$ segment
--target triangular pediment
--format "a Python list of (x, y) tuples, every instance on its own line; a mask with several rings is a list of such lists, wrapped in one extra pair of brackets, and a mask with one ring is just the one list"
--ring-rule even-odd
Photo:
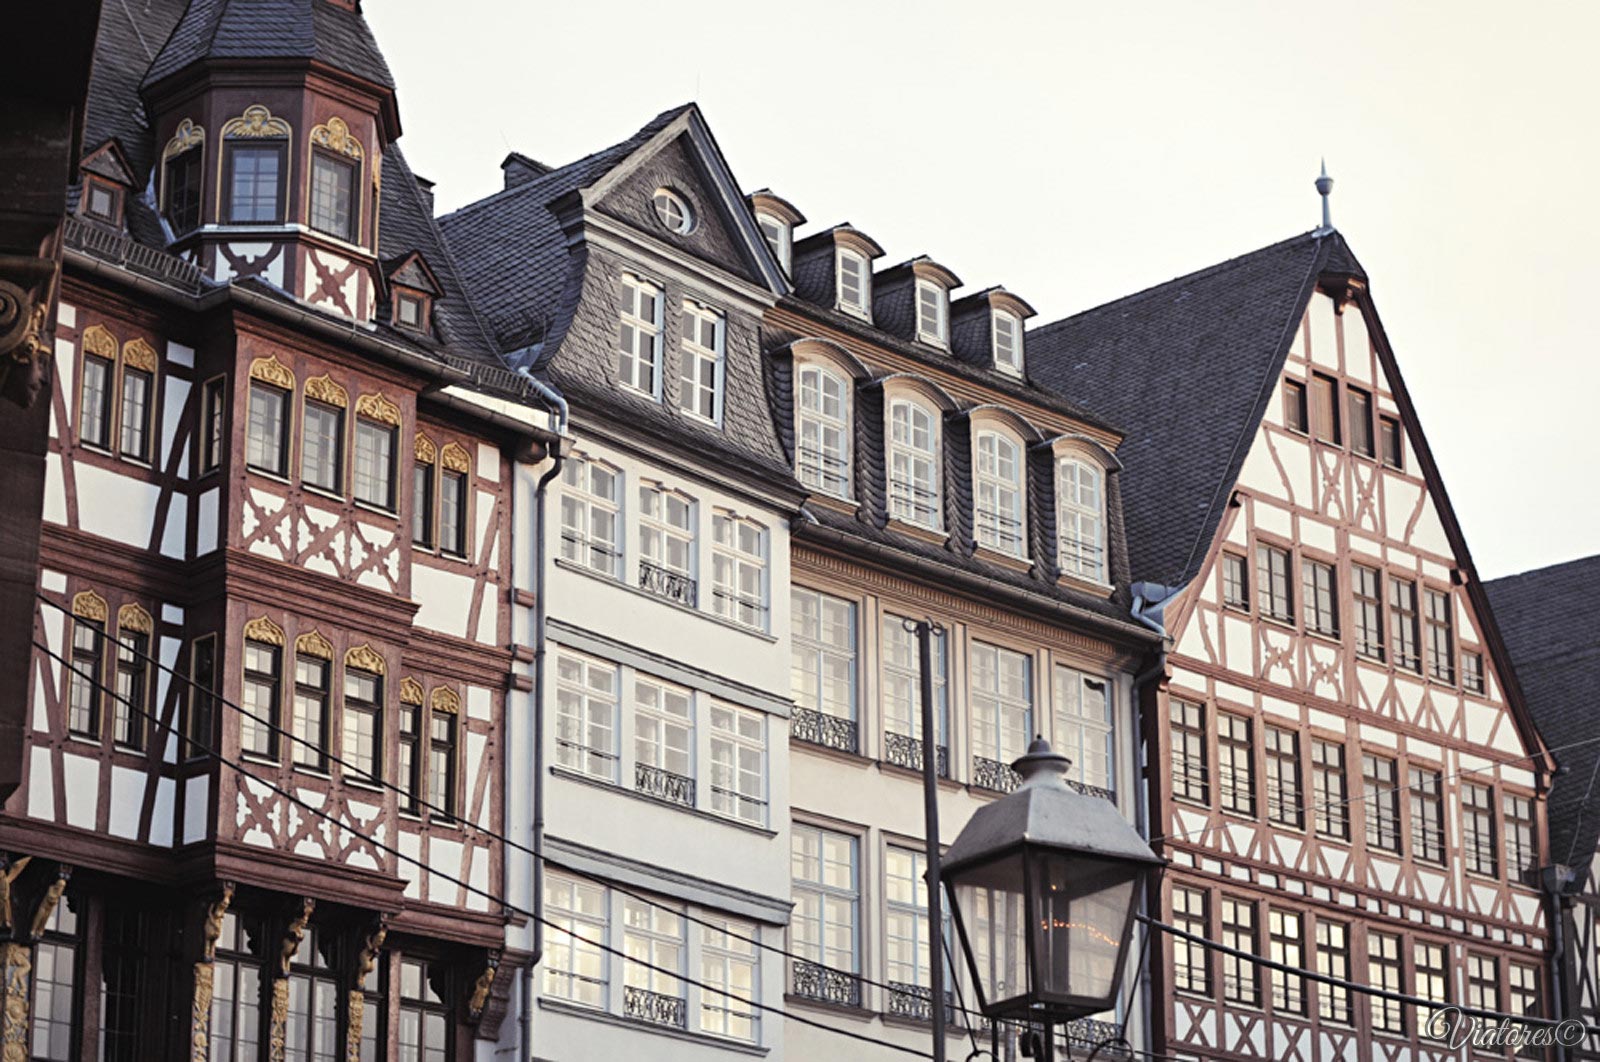
[(113, 138), (103, 142), (85, 155), (81, 163), (81, 169), (125, 187), (133, 187), (134, 181), (131, 168), (118, 142)]
[(392, 286), (402, 286), (424, 292), (435, 297), (441, 296), (443, 292), (436, 276), (420, 252), (411, 252), (386, 264), (387, 279)]

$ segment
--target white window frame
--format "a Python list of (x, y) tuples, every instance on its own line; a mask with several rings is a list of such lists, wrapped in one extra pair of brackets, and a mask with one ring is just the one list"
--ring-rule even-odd
[[(850, 376), (826, 364), (805, 361), (797, 366), (795, 377), (795, 458), (797, 476), (808, 488), (842, 499), (850, 499), (853, 487), (852, 462), (853, 458), (852, 415), (853, 390)], [(830, 413), (827, 409), (830, 389), (836, 389), (838, 413)], [(831, 432), (836, 439), (836, 445), (826, 442)]]
[[(790, 922), (790, 949), (805, 961), (846, 974), (860, 974), (862, 965), (861, 928), (862, 919), (861, 860), (861, 839), (855, 835), (802, 822), (791, 823), (791, 854), (793, 911)], [(839, 864), (840, 860), (828, 858), (829, 841), (846, 844), (849, 885), (841, 885), (828, 882), (828, 868)], [(843, 914), (837, 913), (842, 905), (848, 909), (850, 944), (847, 965), (838, 964), (838, 949), (830, 947), (829, 941), (843, 924)], [(803, 897), (815, 898), (817, 940), (805, 940), (800, 937)], [(797, 846), (807, 837), (815, 838), (816, 877), (802, 877), (799, 872), (802, 859)]]
[[(715, 614), (743, 627), (762, 632), (766, 632), (770, 613), (770, 584), (768, 574), (768, 531), (762, 524), (726, 511), (713, 512), (713, 606)], [(742, 590), (748, 574), (755, 572), (756, 581), (760, 584), (759, 599), (752, 598)], [(753, 553), (740, 544), (740, 532), (750, 532), (756, 536), (756, 549)]]
[[(973, 755), (1007, 764), (1024, 754), (1031, 739), (1036, 699), (1033, 656), (1004, 646), (973, 640), (970, 652)], [(1002, 681), (1002, 665), (1019, 660), (1023, 665), (1022, 676), (1026, 689), (1024, 698), (1007, 696)], [(986, 670), (995, 676), (994, 688), (980, 687), (979, 680)], [(989, 658), (987, 668), (980, 662), (980, 657)], [(1019, 710), (1021, 726), (1016, 725)]]
[(915, 284), (915, 309), (917, 338), (921, 341), (940, 346), (948, 346), (948, 291), (942, 286), (930, 280), (918, 279)]
[(1085, 578), (1102, 585), (1107, 583), (1106, 508), (1106, 473), (1099, 465), (1079, 455), (1068, 454), (1058, 457), (1056, 464), (1056, 481), (1058, 564), (1063, 573)]
[[(690, 299), (685, 299), (682, 308), (682, 321), (679, 406), (681, 410), (692, 417), (720, 427), (722, 422), (725, 390), (726, 318), (721, 311)], [(712, 345), (708, 347), (700, 341), (701, 327), (708, 324), (712, 331)], [(709, 367), (711, 380), (708, 386), (702, 374)]]
[[(632, 273), (623, 273), (621, 282), (623, 301), (619, 309), (620, 320), (617, 344), (619, 362), (617, 379), (620, 386), (659, 402), (661, 396), (665, 292), (661, 285)], [(647, 295), (654, 301), (654, 316), (649, 320), (640, 314), (641, 298)], [(632, 347), (626, 345), (623, 337), (630, 329), (634, 337)], [(642, 342), (648, 342), (649, 352), (639, 350)], [(641, 379), (646, 371), (650, 375), (648, 380)]]
[(772, 214), (761, 212), (756, 215), (758, 227), (786, 276), (790, 273), (792, 264), (792, 229), (788, 222)]
[[(555, 671), (556, 703), (555, 755), (552, 762), (566, 769), (613, 784), (618, 780), (621, 691), (621, 672), (617, 664), (563, 649), (557, 650)], [(562, 738), (562, 724), (576, 725), (580, 732), (574, 737)], [(609, 676), (609, 691), (595, 684), (594, 677), (603, 674)], [(605, 734), (605, 748), (590, 743), (597, 730)], [(569, 662), (578, 665), (578, 674), (570, 678), (562, 673)], [(579, 702), (572, 711), (563, 694), (578, 698)]]
[[(641, 900), (619, 893), (621, 908), (622, 949), (627, 957), (623, 959), (624, 997), (630, 987), (657, 995), (683, 1000), (687, 1006), (687, 985), (683, 978), (687, 970), (688, 946), (687, 923), (683, 910), (674, 905)], [(634, 917), (641, 915), (645, 924), (635, 924)], [(623, 1005), (626, 1012), (627, 1002), (625, 997)]]
[[(1116, 788), (1116, 755), (1114, 701), (1112, 686), (1105, 678), (1064, 665), (1055, 666), (1054, 699), (1055, 748), (1072, 761), (1071, 775), (1082, 784), (1113, 792)], [(1102, 711), (1092, 713), (1092, 693), (1097, 687)]]
[[(639, 488), (640, 561), (694, 580), (697, 557), (697, 503), (693, 497), (659, 483), (643, 482)], [(683, 505), (686, 523), (680, 525), (672, 522), (669, 505), (675, 500)], [(682, 545), (685, 559), (682, 565), (674, 564), (669, 557), (669, 542)]]
[[(835, 267), (838, 308), (843, 311), (870, 320), (872, 300), (870, 261), (866, 256), (852, 249), (840, 247), (836, 251)], [(844, 265), (848, 262), (854, 266), (857, 279), (856, 287), (859, 301), (848, 299)]]
[[(935, 410), (915, 398), (904, 395), (890, 398), (886, 434), (886, 458), (890, 515), (893, 519), (932, 530), (942, 528), (942, 438), (941, 419)], [(917, 415), (927, 418), (928, 446), (917, 445)], [(919, 476), (922, 466), (926, 469), (926, 479)]]
[[(720, 924), (721, 929), (701, 926), (700, 955), (700, 981), (726, 991), (701, 988), (698, 1026), (701, 1031), (710, 1035), (759, 1044), (761, 1037), (760, 1008), (739, 1000), (761, 1001), (760, 958), (754, 941), (759, 939), (759, 930), (756, 925), (718, 914), (706, 914), (704, 921)], [(749, 1035), (741, 1035), (733, 1030), (735, 1021), (748, 1021)], [(738, 984), (737, 970), (743, 970), (745, 985)]]
[[(632, 705), (634, 710), (633, 729), (635, 764), (652, 767), (692, 780), (695, 776), (695, 712), (693, 691), (644, 674), (636, 673), (633, 677)], [(681, 701), (683, 710), (681, 714), (669, 706), (673, 700)], [(653, 737), (641, 723), (645, 719), (653, 724)], [(681, 769), (673, 764), (673, 756), (682, 756)], [(672, 733), (678, 734), (677, 741), (672, 740)], [(645, 696), (647, 688), (652, 694)]]
[[(1024, 349), (1023, 326), (1021, 319), (1011, 312), (997, 309), (991, 313), (991, 335), (994, 365), (997, 370), (1020, 377), (1024, 370)], [(1005, 334), (1009, 330), (1009, 343), (1004, 341)]]
[[(906, 985), (921, 990), (926, 999), (931, 987), (931, 965), (933, 957), (928, 934), (926, 870), (927, 860), (925, 851), (904, 844), (888, 843), (884, 851), (884, 905), (885, 979), (891, 985)], [(954, 971), (943, 947), (944, 940), (953, 938), (950, 910), (947, 904), (943, 912), (942, 938), (939, 949), (939, 960), (944, 964), (946, 993), (950, 995), (956, 982)], [(911, 950), (910, 965), (894, 958), (896, 941)], [(900, 926), (910, 932), (896, 932), (897, 919)], [(910, 972), (909, 978), (896, 974)]]
[[(542, 994), (575, 1005), (603, 1011), (609, 1006), (610, 956), (601, 945), (609, 946), (609, 891), (603, 886), (573, 878), (555, 871), (547, 871), (544, 880), (544, 906), (547, 918), (559, 925), (551, 926), (544, 959), (540, 990)], [(599, 997), (598, 1002), (579, 1000), (570, 988), (579, 979), (576, 960), (584, 952), (597, 958), (601, 973), (598, 979), (580, 978), (587, 984), (596, 984)], [(580, 912), (575, 899), (580, 893), (599, 897), (600, 915)], [(563, 991), (554, 986), (553, 979), (557, 976), (564, 978), (569, 990)], [(551, 895), (562, 890), (570, 901), (564, 905)], [(565, 964), (560, 959), (561, 951), (566, 951)]]
[[(1026, 449), (1021, 442), (1007, 433), (995, 428), (981, 428), (973, 439), (973, 460), (974, 534), (980, 546), (1014, 557), (1027, 557), (1026, 485), (1027, 479)], [(1002, 445), (1011, 451), (1010, 459), (1015, 471), (1014, 478), (1008, 480), (1002, 473)], [(1003, 523), (1015, 523), (1015, 532), (1007, 533)]]
[[(623, 578), (624, 543), (622, 501), (624, 478), (622, 470), (607, 463), (574, 454), (567, 458), (563, 468), (560, 510), (561, 531), (560, 554), (562, 558), (613, 579)], [(597, 470), (610, 475), (613, 483), (611, 495), (607, 496), (593, 490), (594, 474)], [(596, 533), (596, 527), (608, 517), (612, 526), (609, 538)], [(609, 563), (596, 563), (608, 557)]]
[[(766, 827), (770, 802), (768, 798), (768, 777), (769, 767), (766, 744), (767, 720), (761, 713), (720, 702), (712, 702), (709, 709), (710, 791), (709, 809), (715, 814), (761, 827)], [(743, 754), (753, 754), (758, 768), (753, 773), (748, 767), (748, 761)]]
[[(885, 610), (883, 614), (880, 650), (880, 690), (885, 731), (916, 739), (921, 738), (920, 682), (921, 666), (919, 645), (915, 633), (904, 628), (909, 619)], [(933, 687), (937, 747), (948, 749), (949, 683), (949, 638), (947, 629), (932, 633)], [(892, 691), (897, 687), (907, 690), (904, 697), (896, 696)]]
[[(854, 721), (858, 715), (859, 688), (858, 607), (855, 601), (796, 585), (791, 591), (792, 692), (797, 706), (837, 718)], [(847, 672), (847, 703), (841, 705), (825, 695), (830, 674), (841, 668)], [(830, 626), (827, 618), (831, 607), (835, 611), (842, 607), (846, 618), (842, 640), (828, 637)], [(808, 613), (815, 619), (815, 631), (809, 630), (804, 618)], [(806, 689), (808, 679), (815, 689)], [(815, 605), (809, 612), (804, 606)]]

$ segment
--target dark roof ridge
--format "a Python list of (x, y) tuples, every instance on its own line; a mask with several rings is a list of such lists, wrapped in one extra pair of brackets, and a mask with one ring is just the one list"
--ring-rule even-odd
[(1592, 565), (1600, 567), (1600, 553), (1589, 556), (1574, 558), (1520, 571), (1484, 581), (1487, 586), (1527, 577), (1552, 574), (1561, 569)]

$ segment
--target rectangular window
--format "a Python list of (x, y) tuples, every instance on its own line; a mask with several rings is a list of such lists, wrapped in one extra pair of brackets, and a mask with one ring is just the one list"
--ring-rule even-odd
[(1258, 593), (1260, 610), (1263, 615), (1279, 621), (1293, 623), (1294, 611), (1291, 584), (1291, 555), (1289, 550), (1261, 544), (1257, 547)]
[(1498, 961), (1492, 956), (1468, 954), (1466, 958), (1465, 983), (1465, 1002), (1468, 1007), (1496, 1011), (1500, 1010), (1499, 995)]
[(336, 1062), (338, 1033), (337, 985), (333, 972), (326, 968), (317, 939), (317, 931), (314, 926), (302, 939), (292, 959), (287, 986), (287, 1008), (283, 1036), (285, 1062)]
[[(1225, 896), (1221, 900), (1221, 943), (1228, 947), (1251, 954), (1259, 954), (1254, 903)], [(1261, 999), (1257, 965), (1252, 961), (1224, 952), (1221, 956), (1224, 997), (1228, 1002), (1259, 1007)]]
[[(887, 847), (885, 858), (885, 912), (886, 970), (890, 996), (885, 1002), (888, 1013), (923, 1018), (928, 1016), (930, 1005), (930, 957), (942, 962), (942, 950), (931, 950), (927, 915), (926, 856), (924, 852), (892, 845)], [(944, 964), (947, 986), (953, 985), (950, 964)], [(948, 909), (943, 934), (950, 932)]]
[[(34, 949), (31, 1005), (27, 1013), (31, 1013), (31, 1052), (26, 1057), (37, 1062), (67, 1062), (73, 1058), (74, 1021), (77, 999), (77, 917), (66, 898), (62, 898), (56, 904)], [(23, 985), (27, 984), (25, 971), (21, 976)]]
[(1334, 565), (1304, 558), (1302, 562), (1302, 587), (1307, 629), (1331, 637), (1339, 637), (1339, 603)]
[(195, 147), (169, 159), (165, 164), (163, 188), (164, 214), (175, 235), (181, 236), (198, 226), (201, 212), (202, 148)]
[[(1317, 973), (1348, 983), (1351, 976), (1351, 962), (1348, 925), (1320, 919), (1316, 924)], [(1345, 1024), (1352, 1024), (1350, 989), (1344, 984), (1319, 984), (1318, 989), (1318, 1015), (1320, 1019)]]
[(1503, 794), (1503, 807), (1505, 842), (1505, 862), (1507, 875), (1510, 880), (1528, 884), (1537, 884), (1537, 854), (1534, 842), (1534, 824), (1532, 803), (1529, 798), (1512, 794)]
[(395, 447), (396, 428), (358, 417), (356, 422), (353, 487), (355, 499), (388, 510), (394, 510)]
[(375, 673), (347, 667), (345, 671), (342, 758), (345, 762), (345, 780), (377, 783), (383, 775), (383, 747), (382, 728), (383, 706), (383, 677)]
[(1404, 466), (1403, 433), (1398, 419), (1390, 416), (1379, 416), (1380, 443), (1383, 464), (1401, 470)]
[(1371, 395), (1366, 392), (1350, 386), (1347, 391), (1351, 446), (1356, 453), (1369, 458), (1375, 456), (1375, 443)]
[(766, 214), (757, 214), (757, 223), (763, 237), (786, 276), (790, 273), (792, 249), (792, 236), (789, 225), (782, 220)]
[(759, 631), (765, 631), (767, 626), (766, 530), (752, 521), (724, 513), (715, 513), (713, 517), (713, 600), (715, 614)]
[(397, 1036), (398, 1062), (448, 1062), (452, 1037), (449, 1005), (436, 986), (436, 980), (424, 963), (405, 961), (401, 965)]
[(1365, 837), (1368, 847), (1398, 853), (1401, 849), (1397, 768), (1395, 760), (1364, 753), (1362, 758), (1365, 814)]
[(651, 796), (692, 807), (695, 803), (693, 762), (694, 728), (689, 691), (641, 676), (634, 679), (634, 710), (635, 789)]
[(630, 274), (624, 274), (621, 281), (622, 291), (618, 347), (618, 380), (625, 386), (639, 391), (653, 398), (658, 396), (661, 363), (664, 301), (662, 289), (657, 285)]
[(1412, 854), (1415, 859), (1441, 864), (1444, 860), (1444, 838), (1442, 775), (1439, 771), (1412, 767), (1408, 771), (1408, 789), (1411, 819)]
[[(856, 718), (857, 674), (856, 606), (854, 602), (796, 586), (792, 595), (792, 691), (798, 709), (853, 722)], [(851, 751), (857, 746), (853, 726), (847, 742)]]
[(1390, 616), (1391, 642), (1396, 666), (1421, 673), (1421, 660), (1418, 649), (1418, 601), (1416, 584), (1411, 581), (1390, 577)]
[[(907, 629), (907, 618), (885, 612), (882, 625), (880, 686), (885, 728), (884, 760), (896, 765), (917, 770), (922, 768), (921, 661), (917, 632)], [(939, 775), (948, 776), (948, 691), (947, 638), (944, 630), (930, 632), (937, 766)]]
[(870, 281), (866, 260), (856, 253), (840, 249), (837, 254), (838, 288), (838, 301), (841, 309), (861, 314), (868, 314), (870, 306)]
[(1069, 777), (1085, 786), (1111, 794), (1115, 791), (1115, 741), (1110, 693), (1105, 680), (1059, 665), (1055, 669), (1055, 749), (1073, 761)]
[(1203, 805), (1209, 803), (1209, 777), (1205, 723), (1205, 710), (1203, 706), (1174, 699), (1169, 705), (1171, 744), (1171, 775), (1174, 797)]
[(312, 156), (310, 223), (312, 228), (348, 241), (355, 239), (353, 206), (356, 183), (356, 168), (353, 164), (334, 158), (319, 151), (313, 151)]
[(110, 186), (95, 180), (88, 180), (84, 187), (84, 211), (88, 216), (115, 224), (119, 222), (118, 207), (118, 192)]
[(1249, 719), (1226, 713), (1217, 713), (1218, 743), (1217, 773), (1219, 785), (1220, 804), (1223, 810), (1250, 817), (1256, 815), (1253, 762), (1252, 725)]
[(766, 824), (767, 806), (765, 783), (765, 720), (759, 713), (726, 705), (714, 704), (710, 708), (711, 808), (713, 812), (760, 826)]
[(124, 365), (122, 373), (120, 454), (143, 462), (150, 459), (150, 424), (153, 413), (152, 390), (153, 378), (151, 373)]
[(436, 821), (448, 821), (455, 818), (457, 803), (457, 716), (452, 712), (433, 710), (430, 715), (427, 774), (427, 799), (433, 807), (432, 818)]
[(992, 316), (994, 362), (997, 369), (1019, 375), (1023, 367), (1023, 351), (1022, 328), (1020, 320), (1010, 313), (995, 311)]
[[(1269, 959), (1296, 968), (1302, 968), (1304, 964), (1304, 941), (1301, 915), (1271, 908), (1269, 912)], [(1304, 978), (1299, 975), (1269, 968), (1269, 983), (1273, 1009), (1277, 1011), (1304, 1015), (1306, 1008)]]
[(227, 220), (228, 224), (276, 224), (282, 221), (282, 194), (285, 145), (266, 143), (228, 143), (225, 148), (229, 190)]
[[(1397, 994), (1402, 993), (1401, 937), (1369, 929), (1367, 934), (1368, 954), (1368, 984), (1374, 988)], [(1404, 1017), (1401, 1002), (1372, 995), (1369, 999), (1371, 1025), (1375, 1031), (1404, 1034), (1405, 1030)]]
[(890, 401), (889, 414), (889, 433), (886, 442), (890, 517), (933, 530), (942, 524), (941, 512), (939, 423), (935, 413), (919, 402), (907, 397)]
[[(1540, 972), (1538, 967), (1512, 962), (1508, 964), (1508, 1003), (1512, 1013), (1532, 1017), (1544, 1016), (1540, 997)], [(1534, 1057), (1543, 1057), (1536, 1052)]]
[(686, 1027), (686, 983), (681, 979), (686, 959), (686, 919), (670, 908), (624, 896), (622, 902), (623, 951), (627, 957), (623, 964), (624, 982), (623, 1012), (625, 1017), (671, 1027)]
[(1483, 694), (1486, 689), (1483, 658), (1482, 653), (1465, 651), (1461, 655), (1462, 679), (1462, 687), (1468, 692)]
[(1032, 658), (1023, 653), (974, 641), (971, 650), (971, 707), (973, 722), (974, 784), (1008, 792), (1016, 783), (1015, 775), (1007, 765), (1024, 753), (1032, 736)]
[(240, 719), (240, 751), (245, 754), (276, 760), (278, 755), (278, 728), (280, 721), (281, 648), (270, 643), (248, 640), (244, 649), (244, 673)]
[(1349, 840), (1348, 795), (1345, 750), (1341, 744), (1314, 738), (1312, 745), (1313, 816), (1316, 832), (1320, 835), (1340, 840)]
[(613, 664), (562, 652), (557, 654), (556, 699), (556, 761), (559, 765), (608, 782), (617, 782), (617, 720), (619, 708), (618, 668)]
[(835, 497), (848, 498), (851, 492), (850, 385), (843, 376), (819, 365), (803, 365), (798, 368), (795, 419), (796, 473), (804, 485)]
[(796, 823), (791, 829), (792, 843), (793, 911), (790, 922), (791, 948), (800, 957), (794, 961), (793, 990), (796, 995), (854, 1006), (860, 1003), (860, 983), (854, 978), (829, 977), (830, 972), (853, 974), (859, 970), (858, 925), (859, 883), (857, 877), (857, 841), (855, 837)]
[(696, 513), (694, 500), (654, 484), (642, 484), (639, 489), (640, 587), (692, 608), (697, 606), (697, 588), (694, 578), (694, 564), (696, 553)]
[(1304, 828), (1298, 733), (1274, 726), (1266, 726), (1263, 730), (1265, 758), (1267, 811), (1270, 821), (1296, 829)]
[(946, 341), (946, 310), (947, 294), (942, 287), (927, 281), (918, 281), (916, 285), (917, 327), (917, 339), (943, 345)]
[(561, 517), (561, 554), (563, 558), (613, 578), (621, 578), (620, 513), (622, 474), (609, 466), (573, 455), (566, 460), (562, 470)]
[[(1209, 951), (1204, 945), (1179, 937), (1173, 936), (1175, 988), (1207, 996), (1211, 994)], [(1209, 939), (1208, 898), (1204, 891), (1175, 885), (1172, 891), (1172, 922), (1175, 927), (1202, 939)]]
[(398, 767), (396, 783), (400, 789), (399, 806), (402, 811), (415, 814), (419, 811), (423, 794), (421, 773), (422, 767), (422, 737), (421, 730), (424, 710), (419, 702), (408, 700), (404, 691), (397, 715), (398, 751)]
[(754, 1043), (759, 1035), (759, 1012), (751, 1002), (759, 998), (759, 964), (756, 951), (757, 928), (752, 924), (716, 915), (705, 920), (716, 925), (701, 927), (700, 981), (708, 987), (701, 992), (700, 1029), (706, 1033)]
[(320, 658), (297, 655), (295, 662), (295, 683), (293, 733), (296, 739), (293, 745), (292, 759), (298, 765), (321, 771), (326, 769), (326, 758), (331, 662)]
[(714, 423), (721, 423), (725, 348), (725, 318), (721, 312), (691, 301), (685, 301), (683, 308), (682, 340), (679, 403), (685, 412)]
[(543, 960), (543, 994), (569, 1002), (600, 1009), (607, 1007), (608, 970), (606, 953), (601, 948), (607, 943), (608, 919), (606, 890), (597, 884), (572, 879), (555, 872), (547, 872), (544, 881), (545, 914), (550, 923)]
[(1377, 570), (1360, 565), (1352, 565), (1352, 589), (1354, 604), (1353, 610), (1356, 629), (1356, 650), (1359, 654), (1382, 662), (1385, 658), (1385, 642), (1381, 576)]
[(432, 464), (418, 462), (414, 464), (412, 523), (412, 539), (414, 545), (424, 548), (433, 547), (434, 495), (434, 468)]
[(1426, 615), (1425, 619), (1427, 668), (1429, 677), (1452, 684), (1455, 680), (1455, 645), (1451, 599), (1448, 593), (1425, 589)]
[(1285, 424), (1290, 430), (1303, 434), (1309, 433), (1309, 422), (1306, 389), (1304, 384), (1298, 381), (1285, 379), (1283, 386), (1284, 406), (1283, 414)]
[(307, 400), (303, 409), (301, 478), (306, 485), (336, 493), (342, 491), (341, 472), (343, 465), (343, 409)]
[(1250, 595), (1248, 565), (1245, 556), (1225, 551), (1222, 555), (1223, 599), (1225, 605), (1247, 611), (1250, 609)]
[(468, 478), (465, 472), (447, 469), (441, 472), (440, 514), (439, 525), (440, 548), (446, 554), (460, 558), (466, 558), (468, 550)]
[(1318, 440), (1336, 445), (1341, 442), (1341, 430), (1338, 399), (1337, 382), (1331, 378), (1315, 373), (1311, 380), (1311, 392), (1312, 420), (1315, 436)]
[(1087, 462), (1068, 458), (1058, 461), (1056, 479), (1059, 546), (1058, 559), (1063, 572), (1084, 576), (1097, 582), (1104, 582), (1106, 561), (1101, 470)]
[(1494, 876), (1498, 873), (1497, 847), (1495, 834), (1493, 790), (1487, 786), (1471, 783), (1463, 783), (1460, 793), (1462, 812), (1462, 843), (1467, 869), (1478, 874)]
[(265, 936), (261, 926), (248, 926), (233, 911), (224, 914), (214, 962), (214, 984), (208, 1033), (210, 1058), (227, 1062), (245, 1062), (257, 1058), (261, 1037), (263, 965), (261, 939)]
[(289, 392), (257, 382), (252, 382), (250, 386), (247, 428), (247, 465), (282, 477), (287, 472), (287, 420)]
[(216, 378), (206, 382), (204, 389), (201, 435), (203, 442), (201, 473), (217, 470), (221, 465), (227, 427), (227, 395), (225, 378)]
[(400, 327), (425, 334), (428, 330), (426, 323), (426, 301), (421, 296), (403, 291), (397, 291), (394, 296), (395, 320)]
[(104, 449), (110, 449), (112, 414), (111, 393), (114, 365), (113, 361), (85, 352), (83, 366), (79, 416), (79, 438), (82, 443)]
[[(1441, 1006), (1449, 1003), (1449, 985), (1448, 946), (1424, 941), (1414, 941), (1413, 946), (1413, 961), (1414, 995)], [(1417, 1012), (1417, 1028), (1426, 1031), (1433, 1016), (1433, 1009), (1419, 1006)]]
[(975, 452), (973, 512), (974, 532), (979, 545), (1016, 557), (1026, 557), (1025, 489), (1025, 457), (1021, 447), (1010, 438), (995, 431), (982, 431), (977, 436)]
[(118, 745), (138, 751), (144, 748), (144, 737), (148, 729), (149, 697), (148, 666), (149, 636), (142, 631), (119, 631), (116, 668), (116, 697), (112, 706), (113, 739)]
[(190, 655), (192, 686), (189, 692), (187, 727), (188, 746), (185, 755), (191, 759), (209, 754), (215, 742), (214, 727), (214, 713), (216, 678), (216, 639), (214, 634), (208, 634), (194, 639)]

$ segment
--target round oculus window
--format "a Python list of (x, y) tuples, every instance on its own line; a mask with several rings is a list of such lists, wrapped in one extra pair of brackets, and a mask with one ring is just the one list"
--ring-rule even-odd
[(694, 229), (695, 217), (687, 202), (678, 194), (669, 189), (663, 188), (655, 192), (653, 198), (653, 207), (658, 220), (668, 231), (679, 234), (688, 234)]

